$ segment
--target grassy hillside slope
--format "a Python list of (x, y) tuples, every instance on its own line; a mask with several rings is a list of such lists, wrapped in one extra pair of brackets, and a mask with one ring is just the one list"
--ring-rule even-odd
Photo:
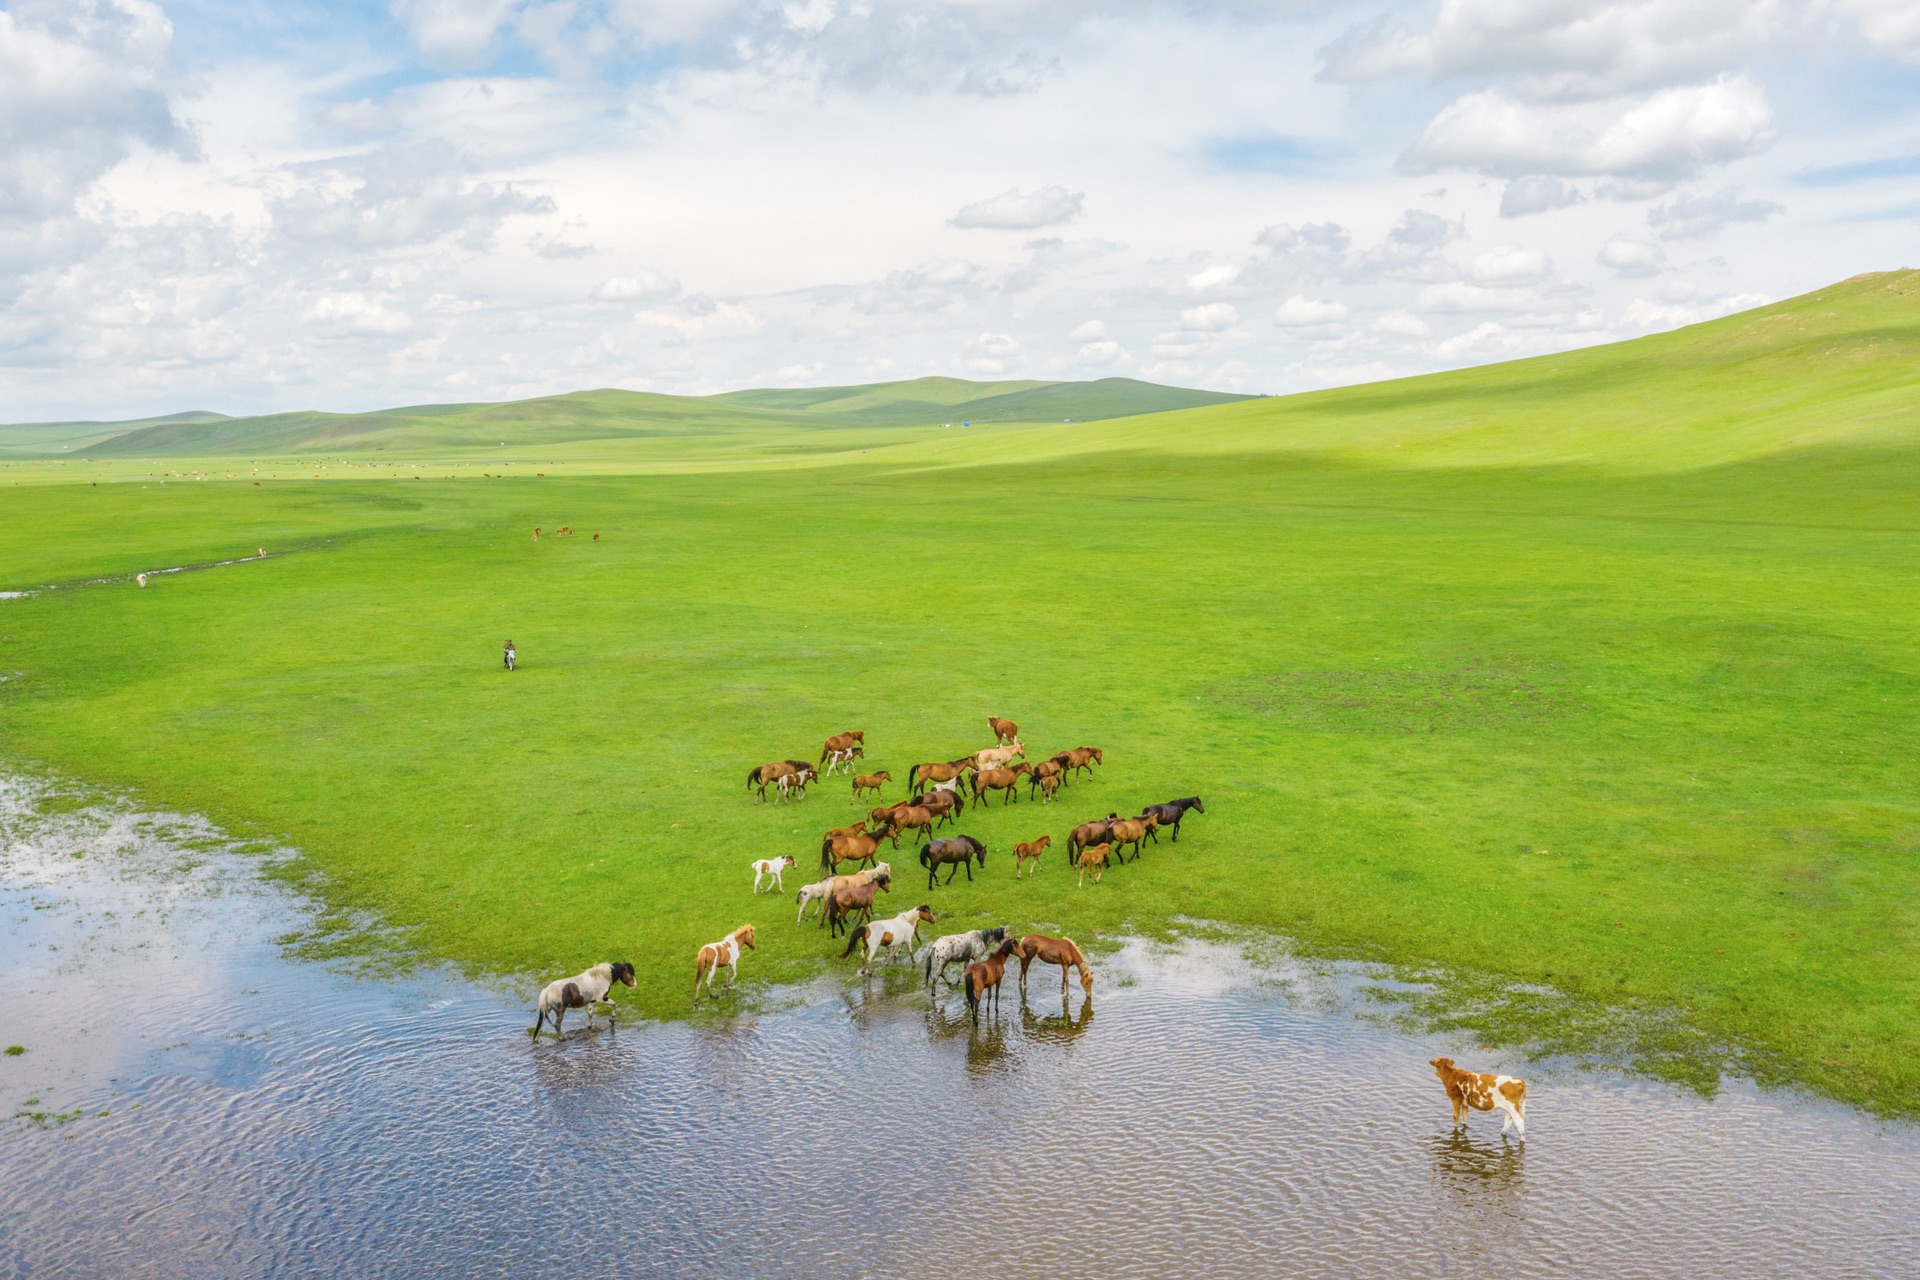
[[(1016, 717), (1035, 750), (1101, 744), (1108, 762), (1054, 804), (969, 810), (958, 828), (989, 843), (985, 877), (928, 890), (903, 844), (892, 906), (930, 901), (946, 929), (1002, 920), (1098, 939), (1192, 917), (1277, 930), (1311, 951), (1434, 966), (1454, 975), (1443, 1010), (1483, 1040), (1642, 1053), (1668, 1073), (1706, 1081), (1728, 1061), (1892, 1114), (1920, 1108), (1920, 540), (1920, 383), (1912, 274), (1853, 281), (1776, 308), (1630, 344), (1426, 379), (1094, 424), (893, 432), (793, 465), (783, 428), (733, 437), (724, 474), (665, 474), (672, 439), (567, 447), (585, 473), (448, 469), (390, 481), (352, 469), (228, 480), (20, 485), (0, 534), (0, 588), (65, 585), (0, 604), (0, 757), (135, 793), (298, 848), (308, 885), (347, 920), (372, 917), (420, 953), (491, 972), (559, 974), (616, 954), (640, 964), (642, 1010), (685, 1015), (693, 948), (750, 919), (762, 927), (752, 984), (851, 967), (785, 900), (750, 895), (749, 859), (792, 852), (810, 875), (821, 830), (857, 813), (838, 779), (798, 806), (756, 806), (741, 784), (752, 764), (811, 753), (829, 732), (864, 727), (872, 766), (894, 771), (987, 744), (986, 715)], [(1088, 818), (1198, 792), (1208, 805), (1182, 836), (1081, 890), (1054, 855), (1036, 880), (1014, 882), (1007, 848)], [(265, 544), (271, 558), (130, 584), (135, 569), (210, 563)], [(509, 635), (524, 659), (513, 676), (498, 668)]]
[(262, 417), (209, 420), (167, 419), (87, 443), (89, 457), (207, 458), (393, 451), (425, 452), (645, 440), (804, 429), (921, 425), (966, 420), (998, 422), (1104, 418), (1239, 401), (1245, 397), (1116, 379), (1084, 383), (971, 383), (955, 379), (933, 378), (863, 387), (743, 392), (710, 397), (684, 397), (603, 389), (507, 403), (420, 405), (362, 414), (291, 413)]

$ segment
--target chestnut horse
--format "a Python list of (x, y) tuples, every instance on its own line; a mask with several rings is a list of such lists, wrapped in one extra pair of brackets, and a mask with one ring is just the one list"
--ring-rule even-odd
[(1114, 845), (1117, 861), (1120, 848), (1131, 843), (1134, 848), (1134, 861), (1139, 857), (1142, 841), (1158, 826), (1158, 819), (1150, 814), (1144, 817), (1135, 819), (1117, 819), (1110, 823), (1106, 839)]
[(895, 849), (899, 848), (899, 837), (904, 831), (919, 830), (930, 838), (936, 815), (932, 809), (925, 806), (907, 805), (890, 811), (887, 820), (887, 832)]
[(990, 995), (996, 1012), (998, 1008), (999, 992), (1009, 958), (1015, 953), (1016, 945), (1008, 939), (985, 958), (968, 965), (963, 978), (967, 1003), (975, 1026), (978, 1021), (979, 1008), (984, 998)]
[(1035, 863), (1035, 875), (1040, 868), (1040, 859), (1051, 844), (1051, 835), (1043, 835), (1031, 842), (1016, 843), (1013, 848), (1016, 865), (1016, 879), (1020, 878), (1024, 863), (1031, 858)]
[(911, 798), (910, 805), (930, 809), (942, 822), (952, 822), (955, 816), (964, 811), (964, 803), (956, 791), (936, 790), (929, 792), (917, 794)]
[(1051, 774), (1043, 775), (1036, 773), (1030, 778), (1030, 799), (1034, 790), (1038, 790), (1043, 805), (1050, 804), (1057, 794), (1062, 782), (1062, 776), (1056, 772)]
[(872, 791), (876, 797), (880, 794), (884, 785), (892, 780), (890, 772), (884, 770), (870, 775), (856, 775), (853, 779), (853, 800), (856, 804), (864, 791)]
[(976, 802), (984, 802), (986, 792), (993, 790), (1005, 791), (1003, 805), (1017, 800), (1017, 787), (1020, 777), (1031, 769), (1025, 762), (1010, 768), (989, 768), (977, 771), (973, 776), (971, 786)]
[(821, 865), (824, 872), (835, 873), (840, 862), (851, 861), (865, 863), (870, 866), (875, 862), (880, 843), (886, 836), (887, 832), (879, 830), (842, 835), (830, 834), (823, 839), (821, 847)]
[(917, 764), (908, 772), (907, 787), (910, 792), (920, 787), (923, 783), (946, 782), (957, 778), (974, 767), (975, 762), (972, 755), (947, 762), (929, 762)]
[(840, 733), (825, 740), (820, 758), (818, 763), (826, 763), (830, 756), (836, 753), (850, 750), (857, 746), (864, 747), (864, 731), (854, 730)]
[(1021, 938), (1014, 951), (1021, 959), (1020, 985), (1022, 992), (1026, 991), (1028, 967), (1035, 961), (1060, 965), (1063, 1000), (1068, 994), (1067, 968), (1077, 968), (1085, 994), (1090, 998), (1094, 983), (1094, 973), (1081, 950), (1071, 938), (1032, 934)]
[(995, 734), (997, 743), (1012, 743), (1018, 736), (1018, 724), (1012, 720), (989, 716), (988, 721), (990, 727)]
[(1104, 764), (1102, 748), (1082, 746), (1062, 753), (1059, 758), (1064, 757), (1064, 762), (1069, 769), (1075, 771), (1084, 769), (1091, 775), (1093, 764)]
[(1092, 844), (1105, 842), (1114, 822), (1118, 820), (1116, 813), (1110, 812), (1106, 819), (1081, 824), (1073, 829), (1068, 838), (1068, 852), (1070, 859), (1074, 859), (1080, 849)]
[(797, 771), (796, 763), (789, 761), (776, 761), (754, 768), (747, 776), (747, 789), (751, 791), (757, 788), (759, 793), (758, 800), (765, 801), (766, 788), (779, 778)]
[(829, 891), (825, 919), (830, 928), (830, 936), (837, 937), (846, 927), (851, 916), (862, 914), (870, 921), (877, 892), (890, 892), (890, 876), (883, 876), (867, 882), (840, 885)]
[(1112, 846), (1109, 842), (1084, 848), (1078, 853), (1077, 864), (1080, 871), (1078, 885), (1084, 887), (1087, 872), (1092, 869), (1096, 886), (1100, 883), (1107, 865)]

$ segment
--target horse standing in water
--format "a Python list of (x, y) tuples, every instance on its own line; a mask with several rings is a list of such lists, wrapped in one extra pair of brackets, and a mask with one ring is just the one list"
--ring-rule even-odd
[(1021, 959), (1020, 988), (1025, 993), (1029, 966), (1035, 961), (1060, 965), (1063, 1001), (1068, 995), (1068, 967), (1077, 968), (1086, 997), (1091, 998), (1094, 982), (1094, 972), (1075, 942), (1069, 938), (1032, 934), (1019, 939), (1014, 951)]

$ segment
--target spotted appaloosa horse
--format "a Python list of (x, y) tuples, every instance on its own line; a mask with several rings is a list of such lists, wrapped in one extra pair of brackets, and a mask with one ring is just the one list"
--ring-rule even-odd
[(1454, 1126), (1461, 1127), (1470, 1109), (1484, 1111), (1501, 1110), (1504, 1114), (1501, 1134), (1511, 1126), (1517, 1128), (1519, 1136), (1524, 1140), (1527, 1085), (1523, 1079), (1504, 1075), (1470, 1072), (1457, 1069), (1452, 1058), (1440, 1057), (1429, 1061), (1444, 1086), (1452, 1106)]
[(696, 1005), (704, 982), (707, 996), (712, 999), (711, 981), (718, 968), (724, 966), (730, 970), (726, 989), (731, 990), (737, 978), (737, 966), (743, 949), (755, 949), (754, 927), (750, 924), (741, 927), (720, 941), (702, 946), (697, 956), (694, 1001)]
[(1011, 927), (1003, 925), (983, 930), (975, 930), (943, 936), (929, 946), (922, 962), (927, 989), (934, 990), (940, 984), (947, 982), (946, 969), (955, 962), (965, 964), (984, 957), (989, 951), (1005, 941)]
[(565, 1010), (571, 1008), (586, 1008), (589, 1028), (598, 1005), (606, 1005), (610, 1023), (617, 1015), (609, 994), (616, 981), (631, 987), (635, 986), (635, 971), (632, 964), (622, 961), (601, 963), (574, 977), (556, 980), (545, 987), (538, 998), (536, 1026), (529, 1031), (536, 1039), (548, 1018), (552, 1016), (555, 1035), (561, 1035)]

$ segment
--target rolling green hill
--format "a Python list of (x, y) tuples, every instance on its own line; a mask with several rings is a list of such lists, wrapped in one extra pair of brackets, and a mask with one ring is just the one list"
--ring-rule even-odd
[(515, 402), (422, 405), (358, 414), (299, 412), (248, 418), (182, 415), (83, 434), (60, 435), (56, 424), (22, 436), (13, 456), (28, 455), (42, 439), (59, 445), (81, 439), (92, 457), (233, 457), (402, 450), (415, 451), (507, 446), (528, 447), (804, 429), (918, 426), (963, 421), (994, 423), (1103, 419), (1239, 401), (1247, 397), (1113, 378), (1081, 383), (1010, 382), (978, 383), (948, 378), (927, 379), (845, 388), (746, 391), (707, 397), (686, 397), (603, 389)]

